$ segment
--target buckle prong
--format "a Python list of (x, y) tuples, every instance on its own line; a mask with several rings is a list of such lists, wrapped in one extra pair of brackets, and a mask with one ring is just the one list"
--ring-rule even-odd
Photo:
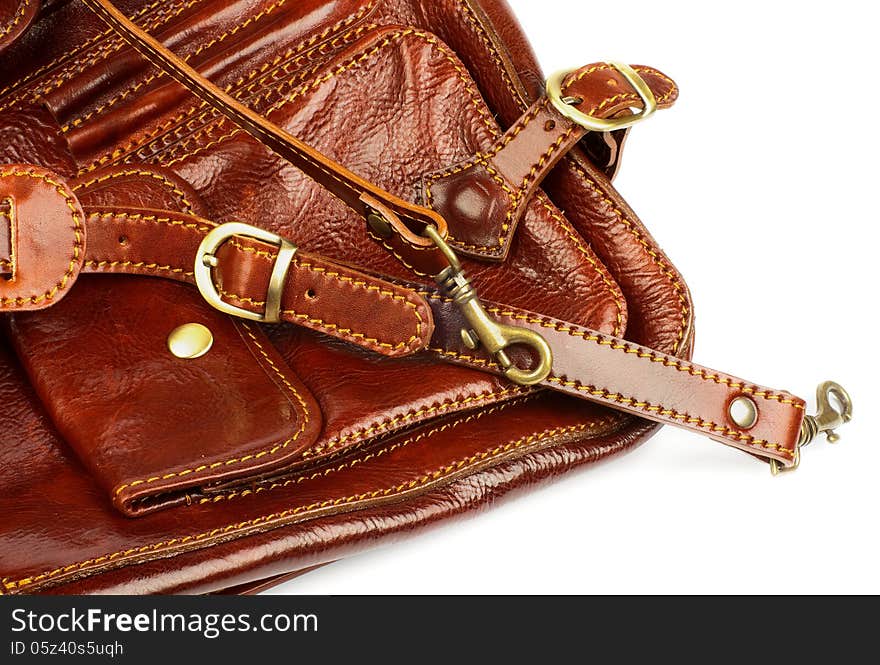
[[(241, 318), (258, 322), (273, 323), (280, 321), (281, 311), (281, 300), (287, 275), (298, 247), (276, 234), (247, 224), (236, 222), (230, 222), (216, 227), (205, 236), (196, 253), (194, 271), (196, 284), (203, 298), (217, 310)], [(263, 313), (254, 312), (232, 305), (221, 298), (213, 278), (213, 270), (218, 266), (217, 249), (235, 236), (242, 236), (277, 246), (278, 251), (268, 285)]]

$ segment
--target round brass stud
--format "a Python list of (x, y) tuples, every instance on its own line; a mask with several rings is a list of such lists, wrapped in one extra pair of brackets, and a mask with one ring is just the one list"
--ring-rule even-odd
[(203, 356), (211, 349), (214, 340), (211, 331), (206, 326), (196, 323), (187, 323), (176, 328), (168, 335), (167, 344), (169, 351), (176, 357), (182, 359), (195, 359)]
[(745, 396), (741, 396), (731, 401), (728, 409), (730, 418), (735, 425), (742, 429), (750, 429), (757, 423), (758, 417), (758, 411), (757, 406), (751, 398)]

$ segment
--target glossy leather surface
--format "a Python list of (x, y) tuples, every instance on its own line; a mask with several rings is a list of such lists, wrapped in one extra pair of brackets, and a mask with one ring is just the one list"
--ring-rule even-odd
[[(0, 452), (4, 469), (0, 478), (0, 574), (5, 592), (212, 591), (327, 562), (376, 542), (484, 504), (505, 492), (629, 448), (653, 431), (654, 426), (569, 396), (516, 389), (497, 377), (420, 355), (390, 360), (299, 325), (266, 329), (278, 355), (314, 396), (324, 424), (313, 451), (297, 468), (266, 473), (248, 487), (202, 487), (188, 494), (188, 503), (131, 519), (122, 515), (88, 465), (83, 465), (8, 345), (0, 351)], [(405, 200), (416, 201), (419, 178), (490, 149), (535, 100), (540, 74), (514, 21), (502, 3), (435, 2), (202, 2), (117, 3), (217, 83), (309, 144)], [(198, 214), (217, 222), (244, 220), (289, 236), (305, 250), (393, 278), (411, 279), (413, 274), (364, 233), (364, 222), (278, 157), (152, 70), (75, 2), (61, 7), (9, 50), (12, 66), (0, 73), (0, 107), (44, 100), (58, 116), (82, 179), (92, 178), (108, 166), (149, 164), (174, 173), (197, 193)], [(684, 283), (599, 169), (587, 163), (576, 146), (551, 174), (529, 202), (503, 264), (469, 260), (467, 267), (485, 298), (525, 308), (686, 358), (690, 353), (691, 305)], [(131, 207), (150, 205), (188, 213), (167, 187), (152, 191), (145, 176), (128, 181)], [(14, 160), (50, 166), (62, 152), (24, 147)], [(330, 70), (357, 60), (343, 72), (321, 81)], [(84, 278), (147, 281), (147, 277)]]

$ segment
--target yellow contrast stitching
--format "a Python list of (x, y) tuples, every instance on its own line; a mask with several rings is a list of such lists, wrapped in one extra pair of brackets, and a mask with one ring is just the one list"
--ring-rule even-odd
[(679, 300), (681, 308), (681, 319), (677, 339), (672, 352), (674, 354), (680, 351), (683, 345), (685, 332), (690, 314), (690, 308), (685, 290), (678, 277), (658, 251), (654, 250), (644, 236), (610, 198), (600, 189), (598, 185), (579, 163), (569, 156), (568, 162), (580, 175), (585, 185), (599, 197), (644, 249), (646, 253), (669, 281)]
[(161, 174), (150, 171), (142, 170), (125, 170), (127, 171), (116, 172), (108, 174), (80, 183), (73, 187), (74, 192), (86, 188), (92, 185), (104, 182), (116, 178), (134, 175), (148, 177), (158, 180), (164, 184), (177, 196), (179, 201), (185, 208), (184, 212), (194, 214), (192, 203), (187, 198), (185, 193), (169, 178)]
[[(424, 320), (419, 311), (418, 304), (411, 301), (409, 294), (400, 294), (385, 288), (306, 262), (294, 261), (294, 265), (337, 281), (349, 283), (354, 287), (359, 287), (369, 292), (374, 292), (402, 302), (413, 311), (415, 319), (415, 333), (406, 340), (395, 344), (381, 341), (366, 334), (328, 322), (323, 319), (310, 317), (292, 310), (284, 310), (283, 313), (321, 328), (327, 332), (393, 350), (420, 344), (423, 330)], [(138, 262), (91, 258), (86, 264), (93, 269), (111, 268), (119, 266), (130, 267), (145, 271), (171, 273), (194, 277), (194, 273), (180, 268), (147, 261)], [(181, 226), (203, 232), (209, 231), (211, 227), (185, 221), (148, 215), (117, 212), (105, 212), (90, 215), (90, 219), (114, 220), (118, 218), (147, 222), (164, 223)], [(217, 285), (218, 294), (228, 298), (257, 307), (263, 307), (266, 302), (228, 292)], [(272, 253), (242, 245), (236, 241), (231, 241), (238, 249), (274, 260), (276, 255)]]
[[(63, 62), (64, 60), (77, 55), (103, 38), (109, 36), (115, 32), (112, 28), (108, 28), (103, 32), (96, 35), (82, 43), (78, 44), (72, 49), (57, 57), (48, 63), (29, 73), (12, 83), (0, 89), (0, 99), (7, 93), (22, 86), (46, 71)], [(157, 0), (150, 5), (141, 9), (131, 19), (135, 20), (148, 13), (157, 6), (168, 0)], [(169, 2), (167, 3), (173, 6), (173, 3)]]
[[(155, 80), (164, 77), (164, 72), (158, 71), (146, 77), (88, 113), (73, 120), (61, 129), (65, 133), (93, 117), (105, 111), (146, 85), (148, 85)], [(280, 0), (254, 16), (249, 18), (241, 24), (200, 46), (193, 52), (183, 57), (183, 62), (188, 62), (194, 57), (233, 36), (243, 29), (260, 20), (285, 4), (288, 0)]]
[[(710, 381), (768, 401), (774, 401), (803, 411), (805, 407), (800, 400), (754, 388), (728, 377), (699, 368), (680, 360), (579, 328), (510, 310), (503, 310), (497, 307), (486, 307), (487, 311), (495, 315), (539, 325), (544, 328), (553, 329), (619, 351), (671, 367), (706, 381)], [(719, 432), (751, 445), (792, 454), (791, 450), (782, 445), (768, 442), (700, 418), (694, 418), (676, 411), (597, 388), (561, 378), (554, 374), (546, 380), (595, 396), (606, 398), (627, 405), (709, 429), (714, 432)], [(440, 294), (423, 290), (418, 292), (426, 298), (448, 302), (452, 301)], [(433, 347), (429, 350), (471, 361), (472, 357)]]
[(71, 257), (64, 275), (53, 287), (42, 294), (34, 294), (28, 297), (18, 297), (14, 298), (0, 297), (0, 306), (5, 306), (11, 303), (20, 306), (28, 302), (35, 304), (54, 298), (57, 293), (67, 287), (68, 282), (75, 274), (83, 243), (83, 221), (77, 208), (75, 199), (66, 192), (62, 184), (45, 174), (38, 174), (32, 171), (24, 171), (12, 169), (0, 172), (0, 177), (14, 176), (18, 177), (22, 176), (41, 180), (54, 187), (58, 194), (62, 196), (71, 213), (71, 217), (74, 227), (74, 239)]
[(141, 261), (141, 262), (124, 261), (105, 259), (91, 258), (84, 263), (90, 268), (97, 270), (107, 268), (123, 267), (136, 269), (140, 271), (175, 274), (182, 275), (190, 278), (194, 278), (194, 272), (188, 272), (181, 268), (150, 262)]
[[(403, 300), (406, 305), (412, 308), (417, 320), (416, 325), (416, 334), (410, 336), (408, 340), (394, 344), (382, 341), (365, 333), (357, 332), (350, 328), (343, 327), (320, 318), (314, 317), (288, 309), (282, 310), (282, 314), (299, 320), (328, 333), (384, 348), (394, 350), (411, 346), (417, 341), (421, 341), (421, 329), (423, 320), (419, 313), (416, 305), (408, 300), (404, 296), (392, 295), (396, 299)], [(265, 306), (265, 302), (245, 296), (238, 295), (230, 292), (215, 284), (215, 286), (219, 294), (228, 299), (259, 307)], [(379, 290), (379, 287), (368, 286), (367, 290)], [(340, 277), (340, 281), (349, 281), (348, 278)]]
[[(375, 3), (371, 2), (355, 14), (289, 49), (283, 54), (253, 70), (224, 89), (229, 92), (261, 74), (266, 75), (231, 94), (240, 99), (242, 94), (253, 92), (260, 86), (265, 84), (278, 73), (269, 71), (288, 58), (305, 50), (334, 33), (362, 19)], [(130, 151), (148, 146), (161, 134), (174, 125), (192, 117), (201, 109), (207, 109), (196, 117), (175, 130), (175, 135), (179, 138), (180, 129), (194, 129), (193, 125), (203, 121), (211, 115), (217, 115), (217, 111), (205, 101), (160, 124), (140, 139), (135, 139), (96, 160), (83, 171), (91, 171), (110, 161), (120, 158)], [(279, 70), (285, 74), (290, 74), (290, 68), (337, 47), (358, 37), (363, 32), (376, 26), (369, 24), (352, 30), (284, 64)], [(307, 77), (313, 70), (301, 71), (293, 80), (283, 80), (254, 98), (247, 101), (253, 105)], [(221, 115), (190, 138), (189, 143), (208, 133), (212, 128), (221, 126), (226, 121), (226, 117)]]
[(3, 587), (8, 591), (22, 588), (67, 573), (110, 562), (121, 557), (159, 551), (175, 546), (198, 542), (220, 535), (241, 531), (254, 526), (264, 524), (327, 507), (345, 505), (403, 493), (407, 493), (455, 474), (486, 461), (533, 444), (574, 433), (596, 433), (616, 422), (617, 418), (546, 429), (453, 462), (425, 475), (389, 488), (304, 505), (206, 531), (195, 535), (161, 541), (153, 544), (121, 550), (15, 581), (3, 580)]
[(19, 3), (19, 7), (9, 23), (0, 29), (0, 38), (1, 38), (8, 34), (20, 23), (24, 16), (27, 9), (31, 3), (31, 0), (24, 0)]
[(118, 486), (114, 492), (114, 496), (118, 496), (124, 489), (187, 475), (195, 475), (208, 470), (234, 465), (272, 455), (287, 448), (291, 443), (295, 442), (305, 429), (310, 419), (307, 405), (302, 397), (276, 364), (269, 356), (254, 334), (248, 323), (242, 322), (241, 324), (257, 349), (282, 382), (300, 403), (302, 416), (298, 430), (285, 442), (259, 452), (186, 469), (144, 479), (136, 480)]
[(589, 252), (568, 222), (554, 209), (546, 195), (539, 193), (537, 197), (548, 212), (560, 225), (568, 236), (601, 278), (613, 300), (617, 309), (616, 318), (616, 324), (613, 332), (613, 336), (621, 336), (623, 329), (623, 313), (624, 305), (619, 288), (611, 279), (605, 268)]
[(384, 432), (402, 423), (407, 423), (415, 419), (419, 419), (423, 416), (431, 417), (461, 406), (480, 403), (510, 394), (528, 392), (524, 388), (510, 387), (496, 392), (488, 391), (461, 399), (445, 401), (438, 405), (408, 412), (400, 416), (375, 423), (369, 426), (337, 438), (325, 444), (316, 446), (304, 452), (303, 457), (315, 455), (344, 443), (356, 443), (377, 433)]
[(537, 396), (533, 394), (495, 406), (443, 424), (432, 429), (421, 432), (417, 435), (374, 452), (369, 453), (364, 456), (336, 466), (317, 471), (308, 476), (300, 475), (281, 481), (271, 482), (267, 480), (264, 484), (251, 489), (232, 491), (226, 494), (203, 498), (199, 500), (200, 504), (211, 503), (238, 498), (242, 498), (250, 495), (312, 480), (328, 476), (383, 456), (414, 443), (421, 441), (434, 435), (480, 419), (488, 415), (502, 411), (515, 404), (522, 404)]
[(204, 234), (209, 232), (217, 227), (207, 224), (203, 224), (180, 219), (140, 213), (133, 213), (118, 211), (108, 211), (99, 213), (89, 213), (89, 220), (115, 221), (122, 219), (129, 221), (136, 221), (148, 223), (161, 223), (173, 226), (179, 226), (197, 231)]
[[(413, 28), (409, 28), (391, 33), (374, 47), (355, 56), (315, 79), (274, 104), (264, 113), (267, 116), (289, 104), (299, 97), (316, 89), (336, 76), (361, 65), (391, 44), (396, 43), (408, 36), (416, 36), (432, 46), (437, 54), (446, 59), (457, 72), (461, 80), (471, 95), (471, 100), (479, 114), (483, 117), (484, 122), (491, 123), (491, 116), (480, 102), (476, 92), (471, 85), (463, 68), (442, 46), (435, 36)], [(237, 128), (189, 152), (185, 152), (198, 137), (194, 137), (173, 147), (167, 156), (171, 160), (164, 163), (170, 166), (184, 159), (194, 156), (239, 134), (242, 130)], [(328, 173), (329, 178), (334, 175)]]
[[(73, 70), (60, 74), (43, 88), (38, 90), (24, 91), (18, 94), (14, 94), (4, 103), (0, 105), (0, 110), (6, 109), (31, 94), (31, 101), (36, 102), (43, 96), (51, 92), (75, 76), (83, 72), (89, 67), (98, 63), (110, 56), (114, 52), (119, 50), (126, 44), (123, 39), (110, 40), (106, 43), (94, 54), (83, 62), (71, 64), (77, 65)], [(190, 0), (185, 4), (176, 8), (165, 17), (160, 13), (144, 27), (147, 31), (151, 31), (165, 24), (185, 10), (203, 0)], [(92, 43), (96, 42), (113, 31), (109, 31), (96, 36)], [(69, 53), (56, 60), (54, 64), (68, 56)], [(47, 70), (53, 63), (46, 66)], [(14, 84), (13, 88), (20, 84)]]
[[(569, 157), (568, 162), (581, 176), (587, 186), (603, 200), (613, 213), (642, 246), (649, 257), (660, 269), (662, 274), (667, 278), (680, 301), (682, 316), (677, 340), (673, 349), (673, 354), (679, 352), (682, 348), (690, 314), (690, 309), (687, 297), (678, 277), (622, 212), (600, 189), (589, 175), (573, 158)], [(485, 27), (476, 19), (466, 1), (459, 4), (464, 11), (464, 16), (476, 29), (502, 73), (507, 88), (513, 99), (521, 99), (495, 46), (488, 37)], [(671, 84), (675, 89), (675, 83), (670, 78), (655, 70), (637, 67), (636, 71), (650, 72)]]

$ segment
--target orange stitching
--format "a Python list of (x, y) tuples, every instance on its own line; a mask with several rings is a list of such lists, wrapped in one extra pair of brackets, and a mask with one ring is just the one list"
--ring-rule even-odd
[[(61, 129), (65, 133), (93, 117), (107, 110), (141, 88), (164, 76), (164, 72), (158, 71), (146, 77), (88, 113), (73, 120)], [(288, 0), (280, 0), (254, 16), (249, 18), (241, 24), (200, 46), (193, 52), (183, 57), (183, 62), (188, 62), (193, 58), (219, 43), (234, 35), (251, 24), (255, 23), (285, 4)]]
[(457, 427), (463, 424), (476, 421), (488, 415), (502, 411), (513, 405), (522, 404), (534, 398), (537, 394), (532, 394), (516, 400), (512, 400), (446, 423), (434, 428), (421, 432), (415, 436), (364, 456), (336, 466), (317, 471), (309, 476), (299, 475), (286, 480), (273, 482), (266, 480), (263, 485), (258, 485), (253, 489), (237, 490), (224, 494), (200, 499), (199, 504), (216, 503), (222, 500), (229, 500), (276, 489), (328, 476), (391, 453), (396, 450), (418, 442), (434, 435)]
[(167, 217), (161, 217), (154, 215), (148, 215), (140, 213), (132, 213), (117, 211), (108, 211), (110, 212), (92, 213), (89, 214), (89, 220), (114, 221), (121, 219), (129, 221), (134, 221), (156, 223), (162, 223), (174, 226), (179, 226), (197, 231), (203, 234), (211, 231), (217, 227), (207, 224), (201, 224), (184, 220)]
[(485, 27), (474, 14), (472, 8), (466, 0), (462, 0), (459, 4), (467, 21), (475, 28), (481, 40), (486, 46), (498, 67), (504, 82), (514, 101), (521, 99), (521, 94), (517, 91), (504, 63), (495, 45), (490, 38)]
[(612, 280), (606, 269), (587, 249), (568, 221), (563, 218), (551, 204), (548, 197), (542, 192), (538, 192), (536, 197), (561, 227), (601, 278), (613, 300), (617, 309), (616, 324), (613, 333), (614, 337), (621, 336), (623, 329), (623, 311), (624, 307), (623, 296), (618, 287)]
[[(294, 261), (295, 265), (338, 281), (349, 283), (354, 287), (360, 287), (369, 292), (373, 291), (401, 302), (413, 310), (415, 318), (415, 333), (407, 340), (396, 343), (382, 342), (375, 338), (318, 318), (312, 318), (305, 314), (300, 314), (293, 310), (284, 310), (283, 314), (311, 323), (329, 333), (394, 350), (411, 346), (416, 348), (420, 347), (424, 320), (418, 310), (418, 303), (411, 302), (409, 294), (399, 294), (385, 288), (308, 263)], [(145, 261), (138, 262), (91, 259), (86, 264), (95, 269), (120, 266), (131, 267), (142, 270), (172, 273), (193, 277), (195, 273), (186, 271), (182, 268)], [(211, 227), (169, 218), (162, 218), (154, 216), (119, 212), (105, 212), (90, 215), (90, 219), (115, 220), (119, 218), (138, 221), (164, 223), (181, 226), (203, 232), (211, 229)], [(218, 293), (222, 296), (259, 307), (264, 306), (266, 302), (231, 293), (217, 286)], [(233, 241), (236, 247), (260, 255), (264, 255), (274, 260), (275, 254), (241, 245)]]
[[(232, 86), (227, 86), (226, 93), (235, 85), (239, 85), (246, 80), (275, 65), (292, 55), (322, 40), (334, 32), (359, 19), (370, 10), (374, 3), (372, 2), (363, 7), (360, 11), (320, 33), (302, 42), (293, 49), (288, 49), (285, 55), (276, 57), (271, 64), (267, 63), (260, 68), (253, 70), (248, 76), (242, 77)], [(66, 132), (110, 108), (141, 88), (164, 76), (164, 72), (160, 71), (148, 76), (95, 109), (84, 115), (75, 119), (63, 127), (62, 131)], [(182, 58), (186, 62), (229, 37), (248, 25), (247, 21), (241, 25), (200, 47), (194, 52)], [(284, 4), (287, 0), (282, 0), (276, 5), (268, 8), (264, 14), (257, 14), (251, 22), (255, 22)], [(192, 107), (191, 115), (208, 104), (203, 103), (198, 107)], [(322, 45), (308, 54), (316, 52), (322, 53), (326, 45)], [(307, 58), (298, 58), (295, 62), (300, 62)]]
[[(491, 123), (491, 116), (481, 103), (463, 68), (433, 35), (413, 28), (409, 28), (391, 33), (376, 46), (353, 57), (345, 63), (339, 65), (329, 72), (317, 77), (308, 84), (298, 89), (291, 95), (280, 100), (267, 109), (264, 115), (267, 116), (289, 104), (299, 97), (319, 87), (336, 76), (361, 65), (367, 60), (391, 44), (396, 43), (408, 36), (416, 36), (432, 46), (436, 53), (448, 61), (457, 72), (463, 84), (471, 95), (471, 100), (484, 122)], [(195, 136), (188, 140), (173, 147), (167, 156), (171, 160), (164, 163), (170, 166), (184, 159), (194, 156), (235, 136), (243, 130), (236, 129), (204, 145), (199, 146), (190, 152), (180, 153), (187, 150), (189, 146), (199, 138)]]
[[(412, 335), (408, 340), (399, 342), (395, 344), (381, 341), (364, 333), (356, 332), (349, 328), (341, 327), (337, 324), (328, 322), (324, 319), (311, 317), (307, 314), (299, 313), (294, 310), (282, 310), (283, 314), (311, 324), (327, 333), (349, 339), (393, 350), (413, 346), (415, 342), (421, 341), (421, 329), (423, 320), (417, 309), (417, 305), (411, 302), (404, 296), (393, 294), (392, 298), (402, 300), (407, 306), (412, 308), (417, 319), (416, 328), (416, 334)], [(258, 307), (264, 306), (265, 302), (245, 296), (241, 296), (227, 291), (218, 285), (215, 285), (219, 294), (226, 298)], [(340, 281), (351, 281), (349, 277), (339, 276)], [(380, 290), (375, 286), (368, 286), (367, 290)]]
[[(786, 396), (756, 389), (729, 377), (724, 377), (717, 373), (710, 373), (689, 363), (629, 344), (619, 340), (610, 339), (580, 328), (517, 312), (496, 307), (487, 307), (487, 311), (496, 315), (527, 322), (551, 329), (629, 354), (671, 367), (706, 381), (710, 381), (768, 401), (775, 401), (802, 411), (805, 407), (801, 401)], [(552, 374), (547, 380), (588, 393), (666, 416), (731, 436), (750, 445), (790, 452), (788, 448), (749, 436), (700, 418), (692, 418), (678, 412), (608, 391), (585, 385), (578, 381), (568, 381)], [(471, 361), (472, 357), (433, 347), (428, 350)], [(447, 302), (451, 300), (434, 292), (418, 291), (426, 298)]]
[[(108, 28), (103, 32), (96, 35), (86, 41), (79, 44), (69, 51), (62, 54), (51, 61), (5, 87), (0, 90), (0, 98), (10, 91), (20, 87), (41, 74), (62, 62), (69, 57), (73, 57), (102, 39), (103, 37), (107, 37), (114, 33), (114, 29)], [(157, 0), (150, 5), (141, 9), (131, 18), (135, 20), (148, 13), (157, 6), (163, 4), (167, 0)], [(167, 3), (173, 6), (172, 2)]]
[(567, 157), (568, 162), (581, 177), (588, 188), (600, 197), (610, 210), (643, 247), (645, 252), (660, 269), (661, 273), (665, 276), (676, 293), (680, 303), (682, 315), (677, 340), (672, 350), (672, 354), (676, 354), (681, 350), (690, 315), (690, 307), (684, 288), (676, 274), (659, 253), (653, 249), (642, 233), (604, 192), (582, 166), (573, 157)]
[[(672, 351), (674, 355), (681, 350), (690, 315), (689, 303), (679, 279), (669, 266), (651, 246), (618, 207), (610, 200), (582, 167), (571, 156), (566, 159), (581, 176), (588, 188), (601, 197), (613, 213), (642, 246), (645, 252), (660, 269), (676, 293), (681, 305), (682, 318), (677, 340)], [(495, 46), (488, 37), (484, 26), (477, 20), (467, 2), (462, 1), (460, 5), (466, 18), (477, 30), (503, 75), (508, 90), (515, 100), (521, 98), (514, 85)], [(674, 81), (660, 72), (636, 66), (636, 71), (649, 71), (671, 84), (675, 88)]]
[(27, 9), (31, 2), (31, 0), (23, 0), (19, 5), (18, 9), (11, 19), (11, 22), (2, 28), (0, 28), (0, 38), (2, 38), (9, 33), (20, 23), (24, 16)]
[[(24, 91), (19, 94), (12, 95), (4, 104), (0, 105), (0, 110), (6, 109), (31, 94), (30, 102), (37, 102), (40, 98), (56, 89), (75, 76), (83, 72), (88, 68), (106, 59), (113, 53), (120, 50), (125, 44), (123, 40), (110, 40), (102, 46), (99, 50), (86, 60), (79, 63), (75, 62), (70, 63), (76, 67), (70, 71), (59, 74), (55, 80), (48, 83), (46, 87), (39, 90)], [(186, 4), (176, 8), (165, 17), (159, 12), (145, 27), (146, 31), (151, 31), (167, 23), (184, 11), (203, 0), (190, 0)], [(99, 41), (107, 32), (97, 36), (92, 43)], [(56, 63), (70, 54), (66, 54), (54, 62)]]
[(168, 265), (161, 265), (156, 263), (123, 261), (116, 261), (108, 259), (102, 259), (92, 258), (86, 261), (85, 265), (93, 269), (102, 269), (106, 267), (111, 268), (121, 266), (149, 272), (178, 274), (193, 278), (195, 273), (185, 271), (184, 269), (175, 267)]
[[(235, 97), (241, 99), (241, 94), (254, 92), (261, 85), (265, 86), (272, 77), (277, 76), (277, 70), (271, 69), (294, 55), (300, 53), (319, 41), (340, 30), (362, 19), (375, 3), (370, 3), (362, 8), (359, 12), (328, 28), (320, 34), (303, 41), (289, 49), (285, 53), (258, 67), (225, 88), (227, 92), (262, 74), (266, 74), (256, 81), (233, 92)], [(149, 146), (160, 135), (174, 125), (194, 116), (201, 108), (206, 110), (174, 131), (175, 137), (179, 139), (181, 129), (194, 129), (193, 124), (205, 121), (211, 115), (217, 115), (216, 110), (204, 101), (197, 105), (160, 124), (144, 136), (133, 140), (96, 160), (83, 171), (91, 171), (110, 161), (120, 158), (133, 149), (141, 149)], [(376, 28), (372, 23), (354, 29), (338, 37), (307, 52), (282, 66), (279, 70), (287, 75), (291, 74), (290, 69), (318, 55), (324, 55), (328, 50), (336, 48), (358, 37), (366, 30)], [(313, 70), (300, 71), (292, 80), (283, 79), (278, 85), (247, 101), (252, 105), (270, 97), (274, 93), (279, 94), (286, 88), (307, 77)], [(216, 127), (220, 127), (228, 119), (221, 115), (197, 132), (189, 141), (196, 140)]]
[(123, 490), (144, 484), (148, 484), (167, 479), (189, 475), (195, 475), (205, 471), (259, 459), (266, 456), (271, 456), (284, 449), (297, 440), (304, 431), (310, 419), (307, 405), (299, 393), (269, 356), (255, 335), (247, 322), (241, 322), (242, 326), (268, 364), (275, 372), (282, 382), (294, 396), (300, 404), (302, 411), (302, 417), (299, 429), (293, 436), (283, 443), (275, 445), (274, 447), (240, 457), (216, 462), (148, 478), (134, 481), (120, 485), (114, 490), (114, 497), (119, 495)]
[(161, 181), (164, 184), (177, 196), (179, 201), (185, 208), (184, 212), (194, 214), (192, 203), (187, 199), (185, 193), (169, 178), (161, 174), (149, 171), (141, 170), (127, 170), (104, 175), (85, 182), (80, 183), (73, 187), (73, 191), (84, 189), (94, 184), (101, 183), (116, 178), (134, 175), (148, 177)]
[(297, 515), (305, 516), (310, 512), (330, 506), (346, 505), (399, 494), (409, 494), (423, 487), (462, 472), (485, 461), (528, 446), (541, 443), (549, 439), (575, 433), (597, 434), (617, 422), (617, 418), (546, 429), (459, 460), (421, 477), (389, 488), (300, 506), (241, 522), (231, 524), (194, 535), (162, 541), (149, 545), (121, 550), (15, 581), (3, 580), (3, 587), (8, 591), (22, 588), (69, 572), (81, 570), (133, 554), (144, 554), (200, 541), (232, 532), (241, 532), (247, 528), (280, 520)]
[(77, 208), (75, 199), (66, 192), (62, 184), (45, 174), (38, 174), (30, 170), (24, 171), (13, 169), (0, 172), (0, 178), (9, 176), (26, 177), (41, 180), (54, 187), (58, 194), (62, 196), (71, 213), (71, 218), (74, 225), (74, 239), (71, 257), (66, 272), (54, 286), (40, 295), (34, 294), (28, 297), (20, 297), (14, 298), (0, 297), (0, 306), (5, 306), (11, 303), (20, 306), (27, 302), (37, 304), (45, 300), (51, 300), (60, 291), (66, 288), (68, 282), (74, 275), (76, 271), (76, 266), (79, 260), (83, 242), (83, 221)]
[(445, 401), (438, 405), (408, 412), (392, 419), (375, 422), (369, 426), (337, 438), (325, 444), (313, 447), (303, 453), (303, 457), (311, 456), (333, 448), (345, 442), (356, 443), (364, 439), (371, 437), (378, 432), (384, 432), (401, 423), (407, 423), (415, 419), (419, 419), (423, 416), (433, 416), (467, 404), (484, 402), (513, 393), (525, 393), (527, 389), (515, 387), (510, 387), (496, 392), (488, 391), (470, 396), (463, 399)]
[(742, 442), (748, 446), (759, 447), (776, 451), (792, 459), (795, 453), (790, 449), (780, 444), (768, 442), (717, 423), (669, 409), (630, 397), (626, 397), (619, 393), (584, 385), (579, 381), (566, 380), (552, 374), (547, 380), (568, 387), (573, 387), (577, 390), (595, 396), (611, 400), (635, 408), (639, 408), (673, 420), (680, 420), (684, 423), (694, 425)]

